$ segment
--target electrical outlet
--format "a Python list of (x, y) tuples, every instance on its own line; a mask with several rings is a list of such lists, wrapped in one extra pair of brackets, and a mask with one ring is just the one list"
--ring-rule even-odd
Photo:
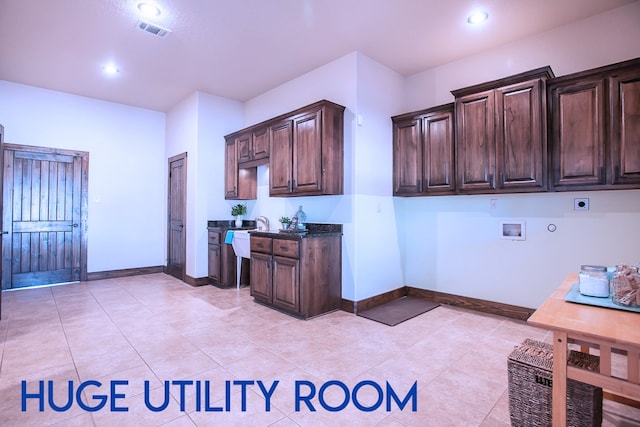
[(574, 198), (574, 210), (589, 210), (589, 198)]

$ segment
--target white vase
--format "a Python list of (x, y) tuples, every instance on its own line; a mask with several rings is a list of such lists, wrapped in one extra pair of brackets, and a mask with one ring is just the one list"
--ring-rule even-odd
[(239, 215), (235, 217), (235, 227), (237, 228), (241, 228), (243, 220), (242, 221), (242, 216)]

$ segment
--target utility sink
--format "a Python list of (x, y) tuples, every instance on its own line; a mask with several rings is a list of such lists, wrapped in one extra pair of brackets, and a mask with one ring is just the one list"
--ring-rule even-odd
[(233, 238), (231, 242), (234, 251), (237, 257), (237, 289), (240, 289), (242, 258), (250, 259), (250, 237), (249, 230), (233, 230)]
[(250, 258), (250, 237), (249, 230), (234, 230), (232, 245), (234, 251), (237, 257)]

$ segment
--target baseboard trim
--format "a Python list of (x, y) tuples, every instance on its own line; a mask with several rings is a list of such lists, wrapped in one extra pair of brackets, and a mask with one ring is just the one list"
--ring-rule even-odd
[(160, 273), (164, 272), (164, 266), (155, 266), (151, 267), (145, 267), (124, 269), (94, 272), (87, 273), (87, 281), (99, 280), (125, 277), (149, 274)]
[(201, 286), (209, 284), (208, 279), (208, 277), (195, 278), (188, 275), (185, 275), (184, 282), (194, 287)]
[(486, 300), (433, 291), (410, 287), (408, 287), (408, 296), (418, 297), (430, 300), (439, 303), (491, 314), (499, 315), (505, 317), (526, 321), (536, 309), (506, 304)]
[(356, 305), (355, 301), (345, 299), (341, 299), (340, 308), (341, 311), (344, 311), (350, 313), (355, 314), (355, 309)]
[(514, 319), (526, 321), (536, 309), (506, 304), (485, 300), (428, 290), (405, 286), (391, 291), (358, 301), (353, 301), (345, 299), (341, 299), (341, 310), (351, 313), (357, 314), (358, 311), (362, 311), (394, 300), (405, 296), (409, 296), (421, 298), (443, 304), (485, 313), (498, 315)]

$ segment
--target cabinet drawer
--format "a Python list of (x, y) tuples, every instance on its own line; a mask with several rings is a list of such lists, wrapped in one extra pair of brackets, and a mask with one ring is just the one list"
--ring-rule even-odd
[(211, 244), (220, 244), (220, 233), (218, 232), (208, 232), (208, 243)]
[(256, 252), (271, 253), (272, 249), (272, 238), (256, 236), (250, 236), (250, 247), (252, 252)]
[(283, 256), (291, 258), (299, 258), (299, 241), (295, 240), (273, 239), (273, 254), (276, 255)]

